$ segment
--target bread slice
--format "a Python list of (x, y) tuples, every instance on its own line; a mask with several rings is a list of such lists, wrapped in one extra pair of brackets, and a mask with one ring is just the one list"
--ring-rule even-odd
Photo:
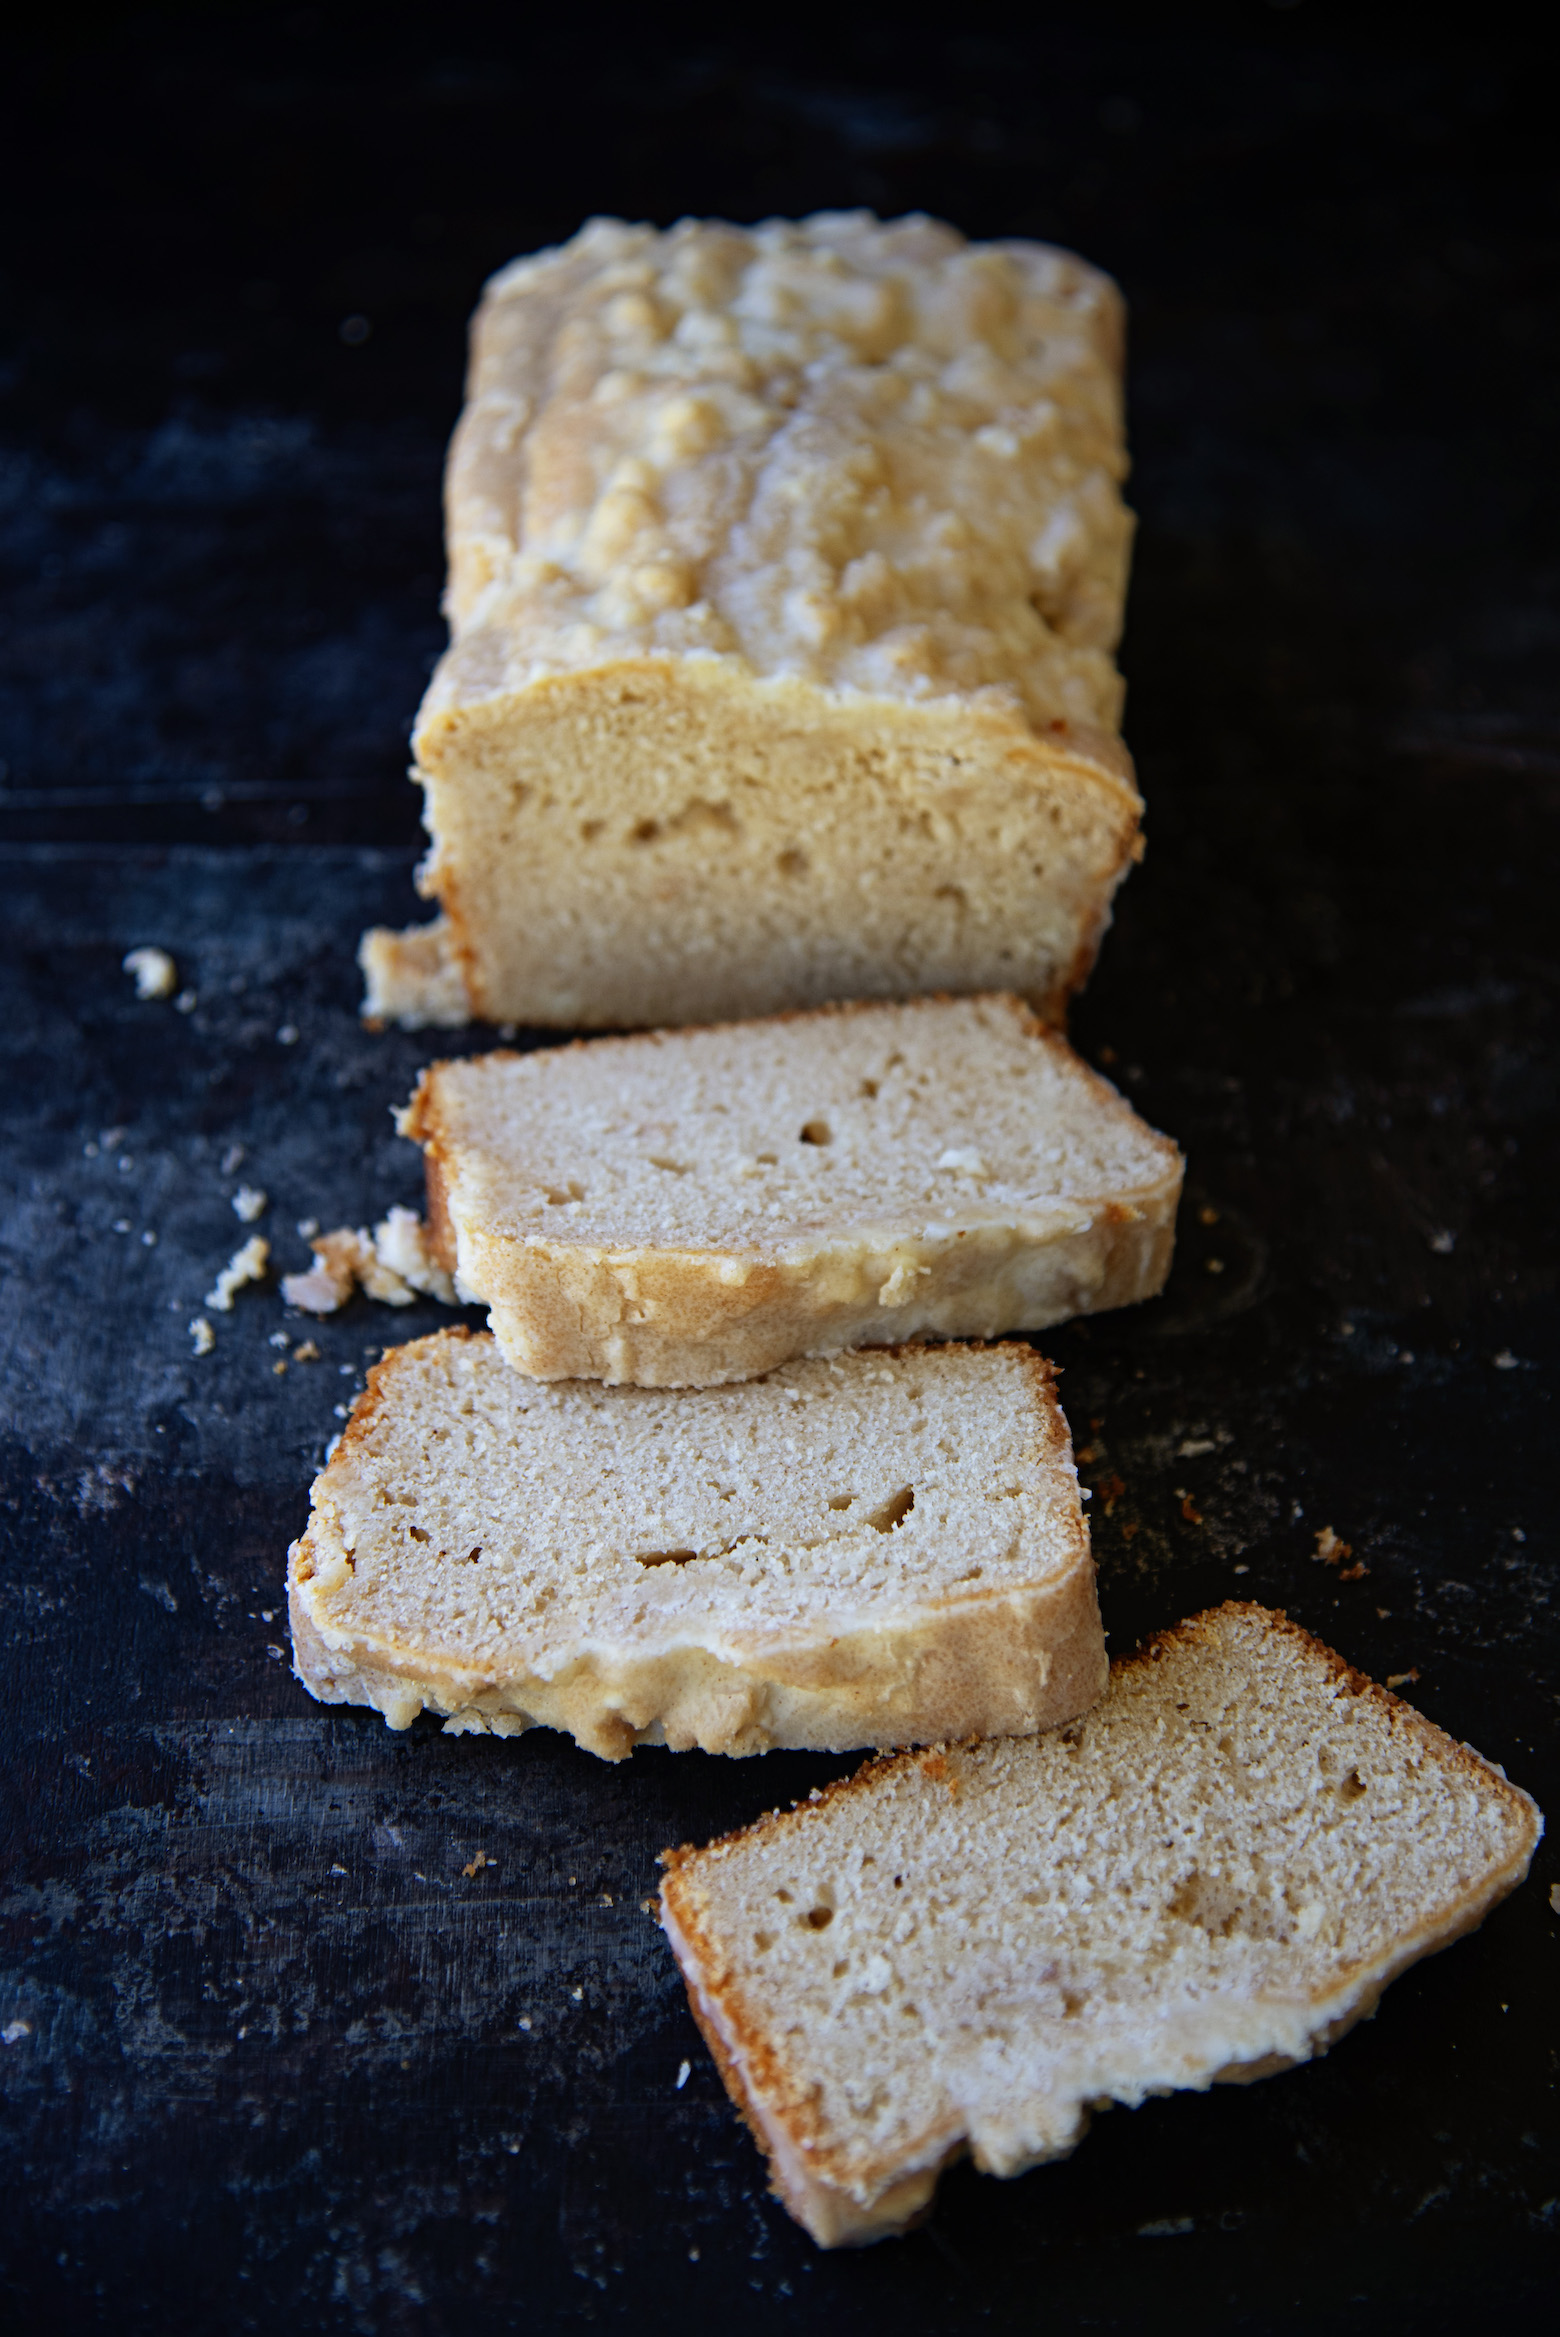
[(991, 1336), (1153, 1296), (1169, 1271), (1182, 1159), (1014, 997), (887, 1004), (433, 1065), (400, 1123), (426, 1150), (430, 1245), (466, 1294), (484, 1301), (509, 1362), (535, 1378), (587, 1377), (652, 1386), (707, 1385), (755, 1376), (794, 1356), (918, 1336)]
[(1132, 521), (1122, 504), (1121, 300), (1110, 280), (1066, 253), (1019, 241), (977, 246), (924, 217), (884, 224), (857, 212), (746, 228), (686, 221), (666, 233), (606, 220), (494, 277), (474, 321), (467, 403), (450, 450), (446, 491), (451, 639), (417, 719), (414, 751), (433, 848), (419, 883), (445, 913), (431, 930), (366, 939), (370, 1016), (440, 1023), (473, 1015), (574, 1029), (693, 1023), (856, 997), (1013, 987), (1054, 1015), (1090, 968), (1116, 885), (1137, 852), (1140, 799), (1119, 733), (1122, 687), (1115, 665)]
[(544, 1723), (613, 1760), (645, 1742), (743, 1755), (778, 1746), (830, 1749), (915, 1743), (957, 1732), (1036, 1730), (1082, 1711), (1101, 1691), (1106, 1668), (1090, 1550), (1067, 1433), (1047, 1365), (1024, 1346), (923, 1349), (796, 1364), (760, 1383), (676, 1395), (579, 1383), (543, 1388), (510, 1371), (491, 1338), (450, 1330), (388, 1352), (314, 1490), (310, 1526), (290, 1554), (289, 1595), (297, 1676), (321, 1701), (370, 1703), (403, 1728), (426, 1706), (451, 1728), (508, 1735)]
[(929, 2203), (941, 2168), (967, 2149), (983, 2169), (1007, 2177), (1074, 2148), (1093, 2105), (1262, 2076), (1326, 2050), (1409, 1964), (1464, 1934), (1523, 1879), (1543, 1825), (1535, 1804), (1492, 1767), (1274, 1612), (1231, 1603), (1181, 1625), (1113, 1669), (1108, 1693), (1088, 1716), (1055, 1733), (899, 1757), (707, 1848), (668, 1852), (660, 1908), (698, 2019), (733, 2096), (770, 2159), (776, 2191), (821, 2245), (866, 2241), (904, 2228)]

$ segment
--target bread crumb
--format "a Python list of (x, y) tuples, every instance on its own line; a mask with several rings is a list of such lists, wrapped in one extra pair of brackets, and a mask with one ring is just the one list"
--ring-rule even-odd
[(319, 1221), (315, 1216), (297, 1220), (296, 1231), (300, 1238), (311, 1241), (319, 1232)]
[(122, 970), (134, 977), (138, 1001), (159, 1000), (171, 997), (177, 985), (178, 977), (175, 961), (167, 952), (158, 947), (142, 946), (128, 951), (122, 961)]
[(232, 1311), (236, 1291), (248, 1283), (262, 1280), (267, 1272), (270, 1246), (266, 1238), (256, 1235), (242, 1245), (219, 1275), (211, 1291), (206, 1294), (204, 1304), (222, 1312)]
[(1395, 1690), (1406, 1684), (1417, 1683), (1421, 1676), (1417, 1667), (1412, 1667), (1405, 1671), (1387, 1675), (1385, 1681), (1386, 1687), (1390, 1690)]
[(293, 1361), (301, 1363), (319, 1360), (321, 1352), (316, 1342), (309, 1338), (301, 1342), (294, 1352)]
[(1495, 1354), (1492, 1358), (1493, 1365), (1497, 1370), (1506, 1371), (1519, 1368), (1519, 1360), (1510, 1349), (1506, 1348)]
[(395, 1206), (370, 1235), (366, 1229), (339, 1228), (311, 1241), (318, 1262), (310, 1272), (284, 1278), (282, 1289), (285, 1302), (317, 1316), (333, 1313), (349, 1300), (356, 1285), (369, 1297), (392, 1306), (410, 1305), (418, 1294), (431, 1295), (449, 1304), (457, 1303), (453, 1282), (429, 1251), (426, 1228), (413, 1210)]
[(687, 2059), (683, 2059), (680, 2064), (675, 2082), (674, 2090), (682, 2090), (686, 2084), (691, 2074), (691, 2062)]
[(1205, 1205), (1198, 1210), (1198, 1222), (1205, 1226), (1212, 1226), (1220, 1222), (1220, 1214), (1218, 1210), (1210, 1205)]
[(274, 1362), (272, 1367), (273, 1375), (278, 1376), (286, 1375), (288, 1364), (286, 1357), (280, 1357)]
[(1326, 1525), (1316, 1533), (1315, 1560), (1330, 1565), (1339, 1565), (1352, 1556), (1352, 1546), (1337, 1536), (1331, 1526)]
[(268, 1196), (263, 1189), (243, 1184), (232, 1197), (231, 1205), (236, 1215), (246, 1224), (255, 1222), (264, 1212), (268, 1204)]
[(470, 1861), (462, 1867), (462, 1875), (467, 1879), (474, 1878), (483, 1868), (497, 1864), (483, 1850), (478, 1850)]
[(1428, 1245), (1433, 1252), (1439, 1255), (1449, 1255), (1455, 1250), (1456, 1234), (1446, 1229), (1440, 1229), (1428, 1236)]
[(195, 1356), (203, 1356), (211, 1352), (215, 1344), (215, 1335), (212, 1325), (203, 1317), (196, 1317), (187, 1325)]
[(1180, 1504), (1182, 1517), (1188, 1522), (1200, 1526), (1203, 1522), (1202, 1513), (1196, 1508), (1191, 1493), (1187, 1489), (1175, 1488), (1174, 1493)]
[(1556, 1914), (1560, 1914), (1560, 1884), (1551, 1885), (1549, 1900), (1551, 1908)]

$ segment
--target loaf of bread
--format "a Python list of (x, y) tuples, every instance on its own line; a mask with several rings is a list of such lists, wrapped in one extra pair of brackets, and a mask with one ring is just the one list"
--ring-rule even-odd
[(1121, 621), (1131, 526), (1122, 498), (1121, 303), (1111, 282), (1067, 253), (1020, 241), (975, 246), (932, 220), (848, 213), (746, 229), (687, 221), (666, 233), (598, 219), (565, 246), (518, 261), (491, 280), (474, 323), (467, 404), (451, 448), (447, 485), (450, 641), (414, 730), (431, 850), (420, 882), (444, 913), (432, 928), (364, 937), (370, 1016), (439, 1024), (476, 1016), (552, 1027), (638, 1027), (751, 1015), (841, 998), (1012, 987), (1052, 1017), (1089, 971), (1117, 883), (1137, 850), (1140, 801), (1119, 735), (1122, 688), (1112, 657)]
[(650, 1385), (704, 1385), (756, 1376), (789, 1357), (917, 1336), (991, 1336), (1153, 1296), (1169, 1269), (1182, 1166), (1179, 1154), (1013, 996), (880, 1004), (435, 1064), (399, 1124), (425, 1147), (430, 1247), (466, 1296), (484, 1301), (509, 1362), (538, 1379), (584, 1377)]
[(290, 1554), (289, 1599), (297, 1676), (320, 1700), (374, 1705), (398, 1728), (426, 1707), (451, 1728), (511, 1735), (539, 1722), (614, 1760), (643, 1742), (743, 1755), (778, 1746), (842, 1749), (1047, 1726), (1083, 1710), (1102, 1690), (1106, 1668), (1092, 1564), (1067, 1431), (1046, 1365), (1024, 1346), (930, 1348), (804, 1363), (738, 1388), (676, 1393), (528, 1382), (506, 1365), (490, 1337), (449, 1330), (387, 1353), (314, 1490), (310, 1526)]
[(661, 1914), (708, 2044), (770, 2162), (778, 2193), (821, 2245), (866, 2241), (903, 2228), (930, 2201), (941, 2167), (967, 2149), (984, 2170), (1007, 2176), (1074, 2148), (1094, 2104), (1259, 2077), (1324, 2051), (1405, 1967), (1469, 1930), (1524, 1877), (1543, 1824), (1534, 1804), (1493, 1768), (1283, 1619), (1256, 1606), (1228, 1605), (1188, 1622), (1114, 1669), (1105, 1699), (1081, 1721), (1051, 1734), (899, 1757), (706, 1849), (668, 1853)]

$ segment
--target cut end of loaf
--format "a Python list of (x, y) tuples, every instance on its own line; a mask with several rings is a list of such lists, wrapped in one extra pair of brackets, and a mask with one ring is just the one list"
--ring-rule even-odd
[(1459, 1938), (1524, 1877), (1543, 1824), (1534, 1804), (1502, 1774), (1276, 1613), (1235, 1602), (1192, 1619), (1114, 1666), (1104, 1700), (1081, 1720), (1029, 1741), (952, 1746), (878, 1762), (789, 1812), (705, 1847), (666, 1854), (662, 1920), (726, 2082), (770, 2158), (777, 2191), (823, 2246), (901, 2230), (950, 2157), (968, 2148), (986, 2170), (1008, 2176), (1075, 2147), (1092, 2103), (1261, 2076), (1326, 2050), (1409, 1964)]

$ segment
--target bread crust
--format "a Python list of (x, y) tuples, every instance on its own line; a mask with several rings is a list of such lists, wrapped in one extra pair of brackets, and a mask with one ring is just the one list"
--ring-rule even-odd
[[(683, 1974), (694, 2014), (739, 2109), (770, 2159), (773, 2188), (821, 2246), (860, 2244), (904, 2232), (928, 2209), (941, 2169), (971, 2146), (960, 2124), (945, 2121), (885, 2156), (849, 2160), (823, 2129), (815, 2102), (743, 1998), (743, 1978), (701, 1916), (700, 1866), (727, 1846), (815, 1824), (820, 1812), (915, 1762), (932, 1775), (954, 1747), (876, 1759), (805, 1801), (702, 1846), (685, 1845), (664, 1853), (659, 1918)], [(1375, 2008), (1385, 1988), (1410, 1965), (1465, 1936), (1524, 1879), (1544, 1822), (1530, 1798), (1469, 1746), (1461, 1745), (1285, 1616), (1252, 1602), (1230, 1601), (1163, 1632), (1110, 1666), (1112, 1684), (1212, 1638), (1225, 1618), (1258, 1619), (1320, 1660), (1343, 1692), (1370, 1699), (1393, 1728), (1417, 1740), (1441, 1772), (1461, 1773), (1485, 1795), (1498, 1798), (1519, 1821), (1516, 1851), (1377, 1955), (1337, 1971), (1330, 1985), (1291, 2005), (1262, 2007), (1268, 2027), (1290, 2031), (1283, 2047), (1257, 2044), (1182, 2084), (1248, 2083), (1320, 2055)], [(1070, 2152), (1086, 2130), (1090, 2106), (1078, 2103), (1073, 2124), (1050, 2142), (994, 2165), (975, 2147), (976, 2163), (1007, 2177)]]
[[(320, 1701), (373, 1705), (396, 1728), (408, 1727), (423, 1709), (442, 1716), (454, 1733), (516, 1734), (533, 1725), (557, 1727), (605, 1759), (621, 1759), (642, 1743), (744, 1756), (779, 1747), (835, 1751), (928, 1742), (951, 1734), (1028, 1734), (1085, 1711), (1104, 1686), (1106, 1662), (1087, 1527), (1078, 1509), (1063, 1562), (1043, 1581), (1004, 1591), (927, 1598), (914, 1613), (885, 1627), (756, 1639), (744, 1650), (719, 1654), (695, 1640), (672, 1647), (592, 1646), (549, 1676), (486, 1667), (470, 1654), (343, 1628), (332, 1621), (318, 1582), (339, 1570), (329, 1466), (316, 1482), (310, 1526), (289, 1551), (288, 1592), (296, 1677)], [(1043, 1450), (1069, 1451), (1050, 1366), (1026, 1348), (1013, 1349), (1034, 1390), (1035, 1432)], [(336, 1451), (349, 1461), (392, 1389), (399, 1359), (434, 1342), (425, 1339), (375, 1365)], [(436, 1340), (489, 1339), (460, 1329), (434, 1334)]]
[(444, 913), (430, 934), (367, 936), (368, 1013), (417, 1026), (471, 1013), (547, 1027), (618, 1028), (748, 1015), (840, 997), (1012, 985), (1055, 1018), (1092, 962), (1116, 886), (1139, 851), (1140, 798), (1119, 733), (1121, 686), (1115, 665), (1132, 522), (1122, 502), (1122, 306), (1114, 285), (1072, 256), (1020, 241), (974, 247), (938, 223), (851, 214), (745, 230), (688, 221), (664, 235), (606, 220), (495, 277), (474, 319), (468, 395), (445, 476), (452, 643), (429, 688), (414, 738), (433, 850), (422, 884)]
[[(937, 1232), (887, 1220), (878, 1229), (853, 1223), (810, 1240), (696, 1247), (601, 1243), (489, 1226), (462, 1202), (460, 1149), (449, 1126), (444, 1099), (445, 1061), (426, 1069), (399, 1125), (424, 1150), (429, 1238), (440, 1264), (489, 1307), (492, 1327), (513, 1367), (538, 1380), (585, 1378), (650, 1386), (707, 1386), (759, 1377), (791, 1358), (928, 1337), (992, 1338), (1146, 1300), (1161, 1290), (1171, 1265), (1184, 1162), (1170, 1140), (1152, 1137), (1122, 1098), (1017, 998), (998, 996), (1028, 1038), (1063, 1056), (1103, 1116), (1130, 1125), (1157, 1147), (1160, 1168), (1152, 1180), (1003, 1220)], [(845, 1021), (876, 1010), (878, 1001), (855, 1001), (769, 1017), (760, 1028), (826, 1018)], [(625, 1049), (655, 1046), (654, 1034), (613, 1042)], [(577, 1040), (557, 1053), (578, 1055), (594, 1042)], [(487, 1061), (520, 1061), (510, 1050), (495, 1050)]]

